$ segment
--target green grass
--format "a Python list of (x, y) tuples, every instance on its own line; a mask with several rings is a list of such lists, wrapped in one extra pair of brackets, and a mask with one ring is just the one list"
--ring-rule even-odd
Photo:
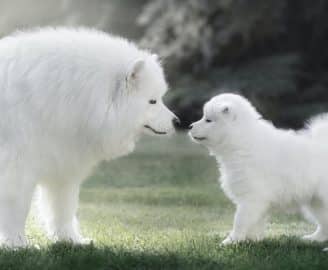
[(258, 243), (245, 243), (221, 248), (220, 243), (231, 227), (234, 208), (222, 192), (217, 182), (218, 175), (216, 163), (200, 146), (192, 144), (185, 135), (181, 134), (168, 139), (146, 138), (139, 143), (136, 151), (132, 155), (107, 163), (102, 163), (84, 185), (81, 191), (81, 200), (79, 217), (84, 235), (95, 239), (94, 243), (87, 246), (75, 246), (68, 243), (50, 244), (35, 223), (32, 215), (28, 223), (28, 235), (32, 243), (41, 247), (16, 250), (0, 250), (0, 269), (157, 269), (304, 269), (328, 269), (328, 254), (320, 251), (325, 245), (301, 242), (298, 237), (304, 233), (311, 232), (314, 228), (295, 215), (274, 214), (268, 227), (266, 240)]

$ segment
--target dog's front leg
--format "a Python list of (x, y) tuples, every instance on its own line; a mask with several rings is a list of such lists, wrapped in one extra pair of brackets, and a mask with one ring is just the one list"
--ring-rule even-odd
[[(254, 230), (264, 217), (267, 207), (264, 203), (250, 202), (246, 202), (248, 203), (238, 204), (234, 219), (233, 229), (229, 235), (222, 243), (224, 245), (233, 243), (243, 241), (247, 239), (254, 239), (256, 234)], [(262, 230), (257, 233), (259, 236), (262, 234)]]

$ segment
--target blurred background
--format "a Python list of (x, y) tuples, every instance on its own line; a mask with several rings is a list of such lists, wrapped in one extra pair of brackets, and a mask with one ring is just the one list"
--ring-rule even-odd
[(234, 91), (247, 96), (264, 115), (278, 126), (298, 128), (302, 127), (304, 120), (317, 113), (328, 110), (328, 20), (326, 14), (328, 10), (328, 1), (324, 0), (309, 1), (305, 0), (162, 0), (123, 0), (32, 0), (28, 1), (18, 0), (0, 0), (0, 37), (19, 29), (50, 25), (89, 26), (126, 37), (139, 43), (142, 47), (151, 49), (162, 57), (169, 82), (172, 90), (167, 98), (167, 102), (184, 121), (185, 125), (200, 117), (202, 104), (210, 97), (224, 91)]

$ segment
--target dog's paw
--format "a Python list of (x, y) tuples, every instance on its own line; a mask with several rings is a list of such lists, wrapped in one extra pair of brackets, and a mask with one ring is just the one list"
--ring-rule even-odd
[(65, 234), (63, 235), (57, 235), (52, 237), (52, 239), (56, 242), (68, 242), (72, 244), (81, 245), (88, 245), (93, 243), (94, 242), (93, 239), (89, 238), (86, 238), (79, 234), (73, 234), (69, 235)]
[(234, 243), (234, 240), (230, 237), (232, 236), (228, 236), (221, 242), (221, 246), (224, 246), (229, 245)]
[(308, 234), (310, 235), (306, 235), (302, 236), (302, 240), (309, 241), (315, 241), (314, 236), (313, 238), (313, 234)]
[(324, 252), (328, 252), (328, 247), (326, 248), (323, 249)]
[(305, 235), (301, 238), (304, 240), (308, 241), (312, 241), (323, 242), (328, 240), (328, 237), (327, 236), (317, 232), (307, 235)]
[(80, 245), (89, 245), (94, 243), (93, 239), (89, 238), (85, 238), (85, 237), (80, 236), (78, 237), (72, 238), (67, 241), (69, 241), (73, 243), (73, 244)]
[(10, 237), (2, 237), (0, 240), (0, 248), (8, 248), (16, 250), (17, 249), (24, 248), (28, 247), (28, 243), (26, 237), (24, 236), (17, 236), (12, 238)]
[(76, 243), (78, 244), (85, 245), (89, 245), (94, 243), (94, 240), (91, 238), (82, 238)]

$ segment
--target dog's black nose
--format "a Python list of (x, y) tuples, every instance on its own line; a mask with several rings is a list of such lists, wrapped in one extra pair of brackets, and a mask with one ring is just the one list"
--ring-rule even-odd
[(179, 118), (176, 117), (172, 119), (173, 126), (176, 128), (179, 128), (181, 126), (181, 122)]
[(189, 131), (190, 130), (194, 127), (193, 126), (192, 124), (188, 126)]

